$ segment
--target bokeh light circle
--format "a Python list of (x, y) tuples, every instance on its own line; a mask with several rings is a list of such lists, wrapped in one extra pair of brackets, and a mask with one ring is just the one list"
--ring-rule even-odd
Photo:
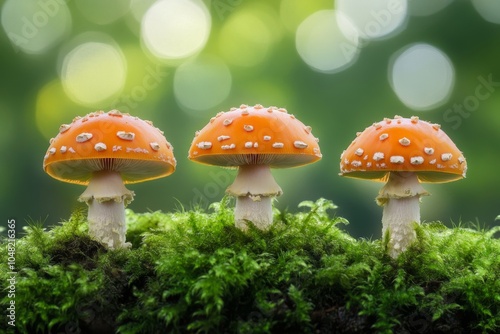
[[(221, 56), (230, 63), (237, 66), (250, 67), (255, 66), (263, 62), (270, 51), (272, 42), (272, 35), (268, 26), (257, 14), (250, 11), (242, 11), (229, 17), (220, 31), (218, 42)], [(252, 22), (250, 30), (246, 22)]]
[(71, 29), (72, 21), (70, 12), (64, 1), (43, 1), (21, 0), (7, 0), (2, 7), (1, 22), (3, 28), (15, 49), (19, 49), (24, 52), (30, 54), (40, 54), (45, 52), (54, 46), (68, 35)]
[(396, 53), (393, 57), (389, 72), (389, 80), (394, 91), (403, 104), (415, 110), (427, 110), (432, 109), (446, 102), (450, 95), (454, 85), (455, 77), (453, 64), (447, 56), (440, 50), (433, 46), (426, 44), (417, 44), (406, 48)]
[(365, 39), (376, 39), (385, 38), (393, 35), (402, 30), (407, 17), (407, 0), (336, 0), (336, 9), (347, 16), (357, 29), (361, 37)]
[(216, 106), (225, 100), (229, 95), (232, 83), (232, 76), (230, 71), (226, 64), (220, 59), (214, 56), (205, 55), (186, 62), (179, 66), (176, 71), (174, 77), (174, 94), (177, 101), (183, 108), (189, 111), (201, 111), (208, 110)]
[(60, 125), (69, 123), (75, 116), (88, 113), (88, 108), (74, 103), (67, 95), (64, 90), (61, 81), (57, 78), (48, 82), (40, 88), (36, 96), (35, 109), (35, 122), (38, 130), (43, 136), (47, 140), (56, 135)]
[(200, 0), (159, 0), (151, 6), (143, 16), (141, 27), (141, 37), (147, 49), (155, 56), (162, 59), (173, 60), (185, 58), (193, 55), (203, 49), (209, 37), (211, 26), (211, 17), (209, 12), (204, 3)]
[(60, 73), (62, 84), (67, 95), (77, 103), (87, 106), (98, 106), (110, 101), (120, 93), (125, 84), (127, 67), (125, 59), (119, 47), (113, 43), (108, 42), (94, 41), (90, 40), (79, 44), (63, 56), (62, 67)]
[(332, 73), (340, 71), (353, 64), (359, 54), (359, 41), (356, 29), (344, 15), (334, 10), (321, 10), (307, 17), (299, 26), (296, 33), (296, 48), (300, 56), (307, 65), (320, 72)]
[(472, 3), (477, 12), (483, 17), (483, 19), (491, 23), (500, 24), (500, 1), (496, 0), (472, 0)]

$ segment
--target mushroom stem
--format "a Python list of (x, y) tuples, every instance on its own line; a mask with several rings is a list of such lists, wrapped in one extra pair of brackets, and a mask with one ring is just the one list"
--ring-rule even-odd
[(233, 183), (227, 188), (226, 192), (236, 197), (235, 216), (235, 226), (243, 230), (247, 230), (247, 221), (251, 222), (258, 228), (262, 230), (268, 229), (272, 223), (273, 219), (272, 208), (272, 197), (282, 195), (282, 190), (276, 182), (273, 177), (269, 166), (263, 165), (245, 165), (239, 167), (237, 176)]
[(242, 230), (247, 230), (247, 221), (251, 222), (258, 228), (262, 230), (268, 229), (272, 223), (273, 219), (272, 206), (272, 197), (260, 197), (257, 201), (250, 196), (238, 196), (236, 200), (235, 211), (235, 226)]
[(387, 233), (389, 238), (387, 252), (393, 258), (397, 258), (402, 252), (406, 251), (409, 247), (416, 239), (416, 235), (413, 224), (420, 224), (420, 210), (419, 206), (420, 200), (420, 196), (428, 194), (420, 184), (416, 174), (411, 172), (391, 172), (387, 183), (381, 190), (377, 199), (379, 205), (384, 206), (382, 220), (383, 228), (382, 232), (384, 237)]
[(388, 253), (392, 258), (396, 258), (403, 252), (416, 240), (416, 234), (413, 225), (415, 223), (420, 224), (419, 196), (411, 196), (413, 197), (389, 199), (384, 206), (382, 221), (383, 226), (382, 233), (384, 237), (387, 233), (389, 234)]
[(134, 193), (128, 190), (124, 185), (121, 177), (119, 173), (110, 171), (95, 172), (87, 188), (79, 197), (79, 201), (86, 202), (89, 208), (88, 211), (89, 235), (110, 249), (125, 248), (129, 248), (132, 244), (125, 242), (126, 229), (125, 212), (125, 206), (129, 204), (133, 199)]

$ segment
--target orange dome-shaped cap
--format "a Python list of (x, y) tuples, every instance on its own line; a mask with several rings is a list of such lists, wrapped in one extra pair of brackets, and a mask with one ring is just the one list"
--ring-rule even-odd
[(43, 168), (51, 176), (65, 182), (87, 185), (94, 172), (106, 170), (120, 172), (124, 183), (134, 183), (167, 176), (175, 171), (176, 163), (173, 153), (173, 148), (164, 136), (162, 131), (154, 127), (152, 123), (127, 114), (123, 114), (116, 110), (105, 113), (101, 111), (91, 113), (83, 117), (76, 117), (71, 124), (61, 124), (59, 134), (50, 141), (50, 145), (44, 158)]
[(204, 164), (224, 166), (259, 165), (267, 165), (274, 168), (281, 168), (299, 166), (315, 162), (322, 158), (317, 138), (312, 135), (310, 127), (306, 126), (283, 108), (272, 107), (266, 108), (260, 105), (252, 106), (242, 105), (238, 108), (233, 108), (229, 111), (218, 113), (202, 130), (197, 132), (189, 151), (189, 159)]
[(420, 120), (416, 117), (405, 118), (396, 115), (394, 119), (385, 119), (367, 128), (355, 138), (348, 148), (341, 154), (340, 175), (355, 178), (371, 179), (379, 181), (386, 181), (388, 172), (397, 171), (416, 172), (420, 182), (450, 182), (465, 177), (467, 168), (466, 161), (462, 153), (440, 127), (439, 125)]

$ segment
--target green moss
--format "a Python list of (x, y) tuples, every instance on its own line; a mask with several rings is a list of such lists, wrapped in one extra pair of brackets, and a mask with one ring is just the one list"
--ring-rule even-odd
[[(210, 213), (195, 211), (137, 214), (127, 210), (128, 231), (127, 238), (134, 245), (131, 250), (108, 251), (87, 236), (85, 217), (78, 211), (66, 222), (47, 230), (33, 223), (16, 243), (16, 328), (21, 333), (44, 333), (61, 331), (139, 333), (300, 333), (433, 332), (444, 333), (497, 332), (500, 328), (500, 240), (494, 236), (500, 227), (488, 230), (460, 225), (451, 229), (437, 222), (416, 226), (418, 241), (410, 250), (395, 260), (385, 256), (385, 241), (356, 240), (341, 229), (346, 220), (328, 215), (335, 207), (330, 201), (302, 202), (300, 213), (275, 212), (275, 224), (267, 233), (251, 227), (246, 234), (234, 227), (232, 206), (226, 197), (222, 202), (213, 204)], [(7, 285), (7, 243), (2, 240), (0, 258), (2, 284)], [(11, 299), (4, 295), (0, 305), (5, 309)], [(9, 329), (3, 320), (0, 330)]]

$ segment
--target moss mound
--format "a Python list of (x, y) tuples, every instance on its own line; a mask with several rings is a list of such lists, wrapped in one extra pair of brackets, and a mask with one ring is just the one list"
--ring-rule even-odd
[[(21, 333), (77, 332), (82, 333), (384, 333), (446, 333), (497, 332), (500, 328), (500, 241), (494, 235), (500, 228), (485, 230), (460, 226), (450, 229), (437, 222), (417, 226), (418, 242), (395, 261), (384, 254), (384, 241), (355, 240), (341, 229), (344, 219), (331, 217), (328, 211), (336, 207), (325, 199), (301, 203), (302, 212), (295, 214), (275, 211), (275, 225), (266, 233), (251, 227), (245, 234), (234, 227), (231, 205), (225, 199), (220, 203), (213, 204), (210, 213), (195, 211), (138, 214), (128, 211), (128, 240), (134, 245), (131, 250), (108, 251), (87, 236), (85, 216), (78, 212), (67, 221), (47, 231), (40, 225), (32, 224), (25, 235), (16, 241), (16, 330)], [(8, 277), (6, 243), (4, 239), (0, 245), (1, 282), (6, 286)], [(0, 302), (5, 311), (11, 299), (2, 295)], [(0, 332), (13, 330), (4, 320), (0, 325)]]

